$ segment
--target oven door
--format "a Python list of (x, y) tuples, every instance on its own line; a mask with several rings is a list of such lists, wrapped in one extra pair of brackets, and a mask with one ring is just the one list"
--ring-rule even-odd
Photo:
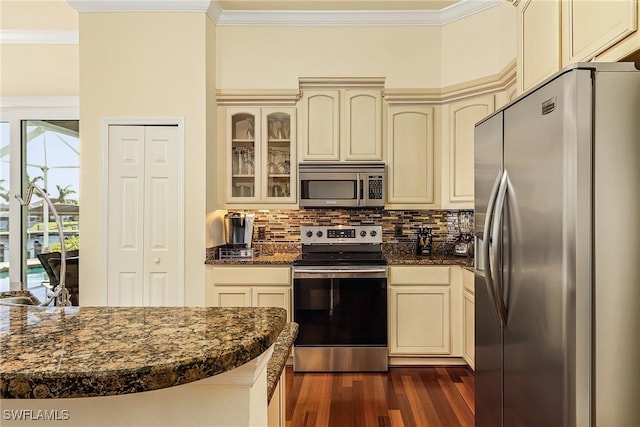
[(388, 359), (387, 346), (387, 288), (386, 267), (382, 266), (352, 268), (294, 267), (294, 321), (300, 325), (294, 352), (294, 371), (386, 371)]

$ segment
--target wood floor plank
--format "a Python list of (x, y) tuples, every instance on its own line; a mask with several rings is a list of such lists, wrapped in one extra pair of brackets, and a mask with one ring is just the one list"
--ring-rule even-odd
[(389, 415), (391, 423), (391, 427), (405, 427), (402, 416), (400, 410), (395, 409), (389, 411)]
[(341, 427), (378, 426), (382, 427), (439, 426), (453, 426), (472, 427), (474, 410), (473, 381), (473, 371), (463, 367), (450, 367), (391, 368), (388, 373), (295, 373), (287, 366), (286, 385), (286, 427), (336, 426)]
[[(459, 393), (453, 381), (448, 377), (446, 373), (443, 373), (442, 378), (438, 380), (438, 382), (446, 400), (450, 403), (450, 407), (455, 418), (457, 425), (470, 425), (474, 423), (474, 419), (473, 414), (464, 399)], [(450, 424), (453, 425), (453, 420)]]
[(409, 375), (402, 375), (402, 383), (406, 391), (406, 395), (412, 411), (416, 425), (418, 426), (439, 425), (437, 422), (437, 413), (435, 408), (428, 395), (424, 394), (422, 396), (418, 396), (418, 391), (412, 377)]

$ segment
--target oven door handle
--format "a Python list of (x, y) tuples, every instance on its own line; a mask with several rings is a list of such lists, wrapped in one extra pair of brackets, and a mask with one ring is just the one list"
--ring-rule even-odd
[(362, 187), (361, 189), (362, 183), (360, 177), (360, 173), (357, 173), (356, 176), (356, 199), (357, 206), (360, 206), (362, 197)]
[(378, 268), (356, 269), (298, 269), (294, 268), (294, 273), (299, 273), (322, 274), (347, 273), (386, 273), (386, 268)]
[(311, 279), (316, 278), (316, 279), (335, 278), (381, 278), (386, 279), (387, 275), (386, 268), (374, 268), (352, 269), (324, 269), (320, 268), (314, 269), (298, 269), (294, 268), (293, 273), (293, 279), (302, 279), (307, 278)]

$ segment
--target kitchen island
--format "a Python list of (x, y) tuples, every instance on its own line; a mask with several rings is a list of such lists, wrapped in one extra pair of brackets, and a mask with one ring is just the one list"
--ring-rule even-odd
[(297, 330), (286, 325), (286, 311), (277, 308), (159, 307), (66, 307), (0, 306), (0, 413), (3, 425), (42, 425), (43, 417), (51, 417), (62, 425), (104, 426), (127, 425), (266, 425), (268, 388), (267, 369), (275, 344), (283, 330), (291, 338), (279, 347), (288, 351)]

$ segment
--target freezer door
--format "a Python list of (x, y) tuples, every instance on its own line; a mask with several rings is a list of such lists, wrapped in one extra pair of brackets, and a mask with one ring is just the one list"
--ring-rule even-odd
[(474, 135), (475, 153), (475, 222), (476, 226), (475, 275), (475, 406), (476, 426), (502, 426), (502, 328), (495, 307), (495, 302), (488, 287), (486, 272), (488, 265), (482, 250), (486, 238), (484, 230), (487, 211), (492, 192), (495, 192), (495, 184), (502, 172), (503, 114), (499, 113), (476, 126)]
[(586, 168), (577, 159), (578, 146), (583, 153), (591, 144), (589, 125), (583, 128), (581, 124), (589, 121), (591, 107), (590, 92), (591, 79), (589, 70), (574, 70), (555, 79), (505, 110), (504, 141), (504, 165), (508, 178), (507, 202), (504, 210), (503, 251), (504, 295), (508, 314), (504, 337), (504, 426), (567, 426), (575, 424), (575, 279), (577, 196), (578, 186), (584, 184), (588, 194), (589, 183), (578, 183), (576, 171)]

